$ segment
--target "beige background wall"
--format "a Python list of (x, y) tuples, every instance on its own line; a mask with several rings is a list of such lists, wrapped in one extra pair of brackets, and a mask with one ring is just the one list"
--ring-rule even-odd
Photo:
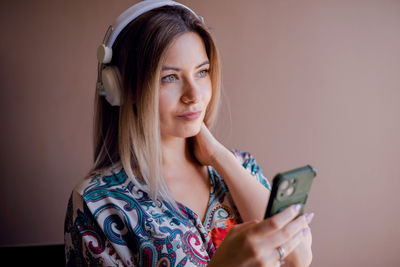
[[(399, 266), (398, 241), (400, 237), (400, 222), (398, 192), (400, 185), (400, 1), (275, 0), (271, 1), (195, 0), (184, 2), (205, 17), (217, 40), (223, 57), (225, 98), (220, 123), (215, 130), (217, 137), (227, 146), (247, 150), (253, 153), (269, 178), (277, 172), (310, 163), (319, 170), (310, 196), (308, 210), (317, 213), (312, 225), (313, 236), (314, 266)], [(0, 114), (1, 122), (0, 145), (1, 178), (0, 197), (0, 245), (63, 243), (63, 223), (67, 200), (72, 187), (89, 169), (91, 161), (91, 128), (96, 66), (95, 51), (109, 23), (134, 1), (79, 0), (59, 1), (0, 1), (1, 36), (0, 49)]]

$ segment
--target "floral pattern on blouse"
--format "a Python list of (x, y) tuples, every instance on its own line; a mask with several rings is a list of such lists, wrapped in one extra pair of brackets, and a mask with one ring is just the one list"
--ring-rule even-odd
[[(203, 223), (194, 212), (184, 205), (177, 203), (182, 214), (176, 213), (168, 203), (150, 198), (147, 190), (140, 190), (135, 183), (139, 183), (128, 178), (123, 168), (114, 166), (98, 175), (82, 180), (74, 189), (69, 200), (65, 222), (65, 250), (67, 266), (206, 266), (231, 227), (242, 222), (239, 214), (223, 178), (209, 165), (208, 170), (211, 183), (211, 190), (206, 214)], [(251, 173), (259, 182), (270, 190), (270, 184), (250, 153), (237, 150), (232, 150), (236, 157), (245, 169)]]

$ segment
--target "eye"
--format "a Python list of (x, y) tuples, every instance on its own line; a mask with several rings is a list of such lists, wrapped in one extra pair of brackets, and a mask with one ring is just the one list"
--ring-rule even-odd
[(200, 70), (198, 73), (198, 77), (202, 78), (207, 76), (209, 72), (209, 69), (202, 69), (204, 70)]
[(177, 76), (175, 74), (172, 74), (165, 76), (161, 78), (161, 81), (167, 83), (171, 83), (176, 81), (177, 80)]

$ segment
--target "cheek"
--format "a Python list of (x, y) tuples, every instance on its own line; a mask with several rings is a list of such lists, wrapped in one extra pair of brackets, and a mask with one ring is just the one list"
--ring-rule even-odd
[(159, 105), (159, 114), (160, 124), (162, 125), (166, 122), (167, 118), (168, 110), (168, 104), (165, 100), (161, 100), (160, 98)]
[(211, 99), (212, 95), (212, 88), (211, 81), (206, 88), (205, 88), (203, 96), (203, 100), (206, 106), (208, 106), (209, 103)]
[(164, 97), (160, 95), (159, 102), (159, 107), (160, 117), (167, 108), (168, 106), (168, 100)]
[(166, 120), (167, 117), (168, 119), (168, 114), (169, 114), (174, 111), (174, 109), (176, 102), (175, 95), (165, 91), (159, 93), (159, 114), (161, 122)]

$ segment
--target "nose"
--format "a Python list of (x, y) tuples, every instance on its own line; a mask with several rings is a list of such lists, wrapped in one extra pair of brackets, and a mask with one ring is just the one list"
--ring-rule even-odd
[(184, 83), (183, 93), (181, 97), (182, 102), (186, 104), (196, 103), (199, 102), (201, 93), (200, 91), (201, 91), (199, 87), (196, 83), (196, 82), (192, 80), (186, 79)]

